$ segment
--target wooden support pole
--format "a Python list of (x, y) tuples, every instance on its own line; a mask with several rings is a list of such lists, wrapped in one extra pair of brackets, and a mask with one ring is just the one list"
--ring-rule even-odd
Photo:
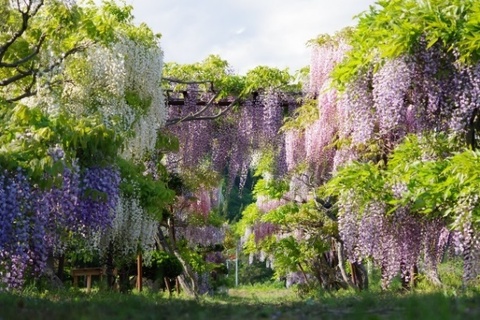
[(92, 276), (93, 275), (89, 274), (87, 276), (86, 274), (87, 282), (87, 293), (90, 293), (91, 292), (91, 288)]
[(137, 257), (137, 282), (136, 287), (139, 292), (143, 291), (142, 290), (142, 255), (139, 253)]
[(168, 291), (169, 295), (170, 298), (172, 294), (172, 290), (170, 285), (170, 281), (168, 277), (164, 277), (165, 287), (166, 285), (166, 290)]

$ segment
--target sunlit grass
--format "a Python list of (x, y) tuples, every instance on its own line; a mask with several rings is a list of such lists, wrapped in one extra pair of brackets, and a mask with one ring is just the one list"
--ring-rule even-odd
[(81, 289), (69, 288), (59, 291), (38, 290), (34, 287), (28, 288), (21, 293), (0, 293), (0, 320), (15, 319), (167, 319), (297, 319), (411, 319), (419, 320), (458, 319), (480, 319), (480, 287), (475, 285), (464, 289), (461, 285), (461, 263), (456, 262), (441, 266), (439, 270), (444, 286), (437, 287), (420, 277), (416, 288), (410, 291), (402, 289), (398, 282), (393, 284), (392, 290), (384, 291), (380, 288), (378, 273), (371, 274), (369, 291), (359, 292), (352, 289), (328, 292), (317, 289), (306, 292), (297, 287), (285, 288), (282, 282), (273, 282), (229, 288), (213, 296), (205, 295), (195, 299), (182, 295), (174, 294), (170, 297), (167, 293), (145, 290), (141, 293), (134, 291), (128, 294), (123, 294), (96, 288), (89, 294)]
[(442, 292), (421, 293), (367, 292), (361, 293), (345, 290), (318, 298), (298, 298), (293, 289), (263, 288), (259, 289), (252, 286), (230, 289), (228, 294), (202, 297), (196, 300), (183, 296), (168, 297), (168, 295), (148, 292), (127, 294), (100, 292), (86, 294), (80, 291), (50, 292), (35, 296), (31, 295), (0, 294), (0, 319), (267, 319), (336, 319), (341, 318), (364, 319), (474, 319), (480, 316), (480, 294), (473, 291), (457, 296), (447, 295)]

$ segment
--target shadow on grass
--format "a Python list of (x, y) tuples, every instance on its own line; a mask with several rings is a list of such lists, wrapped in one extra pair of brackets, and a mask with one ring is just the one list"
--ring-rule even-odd
[(197, 301), (184, 298), (166, 298), (160, 295), (142, 295), (134, 294), (126, 295), (114, 293), (95, 293), (88, 295), (78, 292), (59, 292), (33, 296), (0, 293), (0, 320), (19, 319), (188, 319), (341, 319), (433, 319), (480, 319), (480, 296), (479, 292), (456, 296), (439, 293), (419, 294), (381, 294), (365, 293), (340, 297), (328, 297), (317, 300), (283, 299), (267, 300), (263, 297), (259, 298), (253, 294), (249, 297), (228, 295), (211, 297), (202, 297)]

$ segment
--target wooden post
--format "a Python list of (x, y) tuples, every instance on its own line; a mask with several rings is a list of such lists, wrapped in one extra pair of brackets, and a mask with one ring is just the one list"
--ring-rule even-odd
[(143, 291), (142, 290), (142, 256), (140, 252), (137, 257), (137, 283), (136, 287), (139, 292)]
[(235, 264), (235, 287), (239, 286), (238, 285), (239, 275), (239, 270), (238, 272), (239, 266), (239, 260), (238, 262), (239, 256), (239, 248), (240, 242), (238, 242), (236, 246)]
[(169, 294), (169, 296), (170, 298), (172, 294), (172, 290), (170, 285), (170, 281), (168, 277), (164, 277), (164, 280), (166, 288)]
[(87, 293), (90, 293), (91, 291), (91, 286), (92, 278), (91, 280), (92, 275), (91, 274), (87, 274), (89, 275), (86, 275), (87, 279)]
[(180, 285), (178, 277), (178, 275), (175, 279), (175, 283), (176, 287), (177, 295), (180, 295)]

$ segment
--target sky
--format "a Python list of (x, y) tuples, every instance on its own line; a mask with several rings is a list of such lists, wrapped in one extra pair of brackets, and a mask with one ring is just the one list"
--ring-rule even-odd
[(236, 73), (244, 74), (249, 70), (261, 65), (283, 69), (288, 68), (292, 73), (310, 64), (310, 48), (305, 44), (320, 34), (331, 34), (357, 22), (354, 17), (375, 4), (376, 0), (127, 0), (126, 3), (132, 5), (136, 24), (144, 22), (156, 33), (163, 34), (160, 42), (164, 55), (164, 62), (191, 63), (200, 62), (211, 54), (216, 54), (227, 61)]

